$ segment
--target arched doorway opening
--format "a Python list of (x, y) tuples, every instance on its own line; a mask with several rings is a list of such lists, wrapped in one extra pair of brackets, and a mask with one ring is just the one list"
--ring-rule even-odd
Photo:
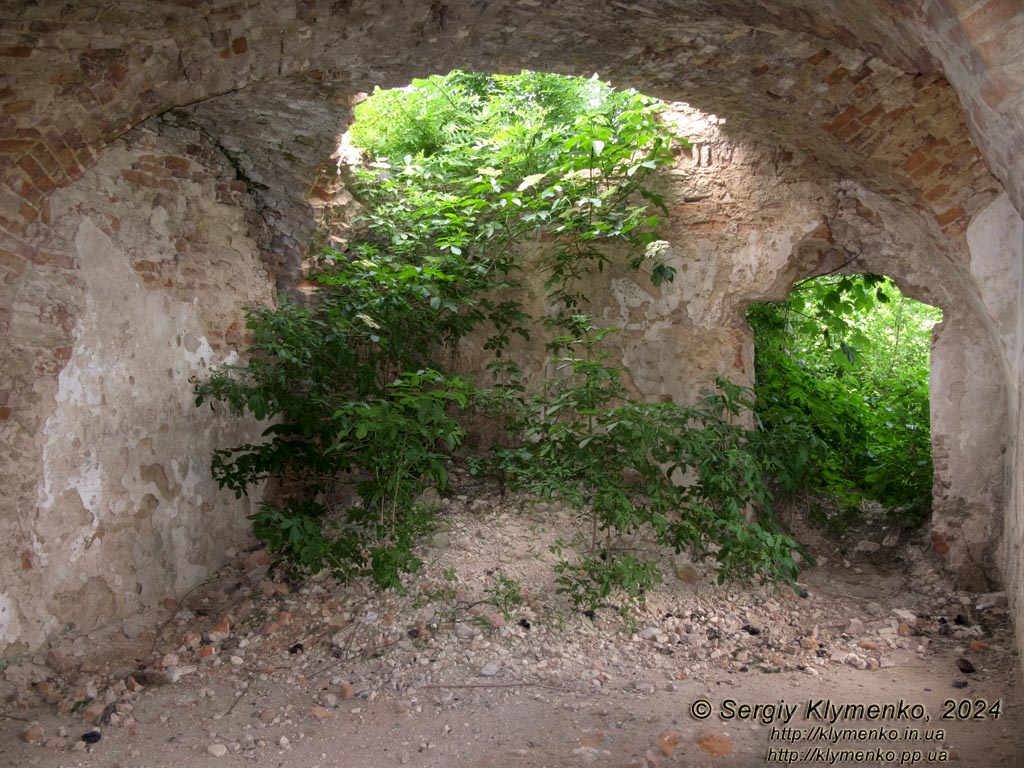
[(865, 552), (896, 545), (901, 530), (914, 530), (928, 522), (932, 510), (933, 474), (929, 388), (932, 327), (942, 320), (942, 310), (904, 296), (892, 279), (876, 275), (835, 274), (798, 281), (784, 302), (752, 304), (746, 315), (754, 332), (759, 425), (768, 430), (801, 430), (812, 437), (810, 452), (793, 463), (794, 474), (783, 479), (789, 492), (803, 490), (809, 519), (839, 535), (870, 520), (873, 535), (860, 544)]

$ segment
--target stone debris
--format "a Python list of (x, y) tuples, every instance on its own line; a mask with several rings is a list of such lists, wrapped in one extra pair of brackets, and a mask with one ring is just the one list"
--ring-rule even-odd
[(723, 733), (712, 732), (703, 734), (697, 737), (696, 742), (699, 748), (705, 752), (715, 757), (724, 757), (732, 753), (733, 749), (732, 739), (727, 735)]
[[(532, 506), (532, 519), (519, 513), (520, 501), (482, 486), (475, 495), (490, 511), (456, 495), (442, 500), (451, 520), (445, 549), (432, 552), (428, 565), (408, 578), (406, 592), (381, 592), (363, 581), (340, 585), (322, 575), (294, 585), (255, 571), (268, 563), (262, 549), (240, 554), (215, 583), (156, 619), (142, 634), (147, 646), (135, 667), (88, 665), (87, 647), (79, 642), (56, 648), (34, 662), (5, 669), (0, 681), (12, 681), (27, 701), (46, 706), (66, 723), (135, 730), (147, 727), (135, 719), (134, 704), (160, 686), (172, 686), (181, 707), (215, 701), (214, 722), (248, 723), (245, 739), (233, 743), (212, 732), (196, 735), (195, 750), (217, 757), (236, 753), (252, 759), (263, 749), (289, 750), (301, 737), (301, 727), (363, 716), (363, 703), (383, 699), (402, 716), (414, 716), (426, 707), (443, 712), (469, 706), (458, 688), (514, 689), (520, 683), (593, 698), (618, 690), (632, 696), (651, 696), (721, 674), (802, 674), (826, 680), (838, 669), (878, 670), (933, 657), (940, 647), (988, 654), (993, 641), (967, 614), (983, 605), (988, 624), (1008, 618), (1005, 598), (955, 592), (926, 560), (914, 561), (906, 580), (892, 585), (889, 605), (878, 588), (868, 592), (875, 600), (845, 600), (828, 592), (829, 576), (816, 586), (719, 586), (689, 561), (667, 554), (660, 565), (679, 580), (653, 588), (631, 614), (635, 630), (622, 620), (614, 603), (585, 616), (552, 590), (550, 544), (571, 525), (572, 513), (549, 502)], [(635, 754), (645, 768), (663, 763), (679, 751), (680, 733), (667, 729)], [(46, 722), (21, 730), (21, 741), (58, 750), (93, 749), (89, 741), (45, 734)], [(696, 740), (701, 751), (720, 758), (734, 748), (727, 733), (706, 732)], [(607, 743), (583, 736), (575, 756), (583, 763), (607, 763)], [(256, 697), (274, 685), (305, 697), (271, 704)], [(517, 585), (517, 599), (501, 603), (492, 599), (499, 576)], [(973, 673), (974, 664), (961, 657), (960, 672)], [(174, 710), (159, 716), (162, 722), (174, 721)], [(699, 591), (681, 585), (700, 582)]]
[(670, 757), (680, 742), (680, 737), (677, 733), (670, 731), (666, 731), (659, 735), (658, 740), (658, 744), (659, 750), (664, 757)]

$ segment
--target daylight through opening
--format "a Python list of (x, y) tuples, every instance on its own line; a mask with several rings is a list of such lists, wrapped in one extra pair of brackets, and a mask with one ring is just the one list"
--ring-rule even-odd
[(931, 510), (933, 475), (930, 430), (929, 379), (932, 327), (942, 319), (942, 310), (904, 296), (890, 278), (868, 274), (822, 276), (797, 282), (786, 301), (753, 304), (746, 315), (755, 335), (757, 414), (761, 426), (770, 431), (803, 433), (806, 450), (779, 479), (789, 493), (801, 493), (800, 504), (812, 520), (839, 534), (868, 521), (893, 529), (918, 528), (928, 520)]

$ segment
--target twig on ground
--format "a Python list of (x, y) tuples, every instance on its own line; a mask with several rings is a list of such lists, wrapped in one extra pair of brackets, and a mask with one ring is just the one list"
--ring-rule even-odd
[[(153, 654), (160, 637), (165, 629), (173, 620), (177, 613), (177, 609), (174, 610), (169, 618), (160, 625), (157, 629), (152, 642), (149, 655)], [(185, 593), (177, 602), (180, 607), (190, 595), (199, 589), (215, 581), (221, 577), (219, 575), (210, 578), (196, 585)]]
[(484, 688), (507, 688), (529, 686), (565, 691), (567, 689), (559, 685), (552, 685), (538, 682), (522, 681), (521, 682), (501, 683), (478, 683), (456, 684), (428, 683), (418, 687), (422, 689), (461, 689)]

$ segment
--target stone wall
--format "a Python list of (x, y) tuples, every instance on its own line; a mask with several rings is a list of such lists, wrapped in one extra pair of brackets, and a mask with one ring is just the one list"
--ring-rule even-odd
[[(773, 145), (730, 137), (727, 123), (680, 106), (673, 119), (694, 146), (682, 154), (661, 190), (672, 213), (661, 233), (671, 245), (667, 261), (678, 271), (674, 282), (655, 288), (646, 276), (621, 265), (590, 276), (580, 290), (594, 299), (589, 309), (601, 326), (622, 329), (607, 339), (616, 361), (629, 369), (628, 381), (637, 393), (652, 400), (692, 402), (721, 374), (752, 387), (754, 348), (744, 313), (753, 301), (785, 299), (795, 281), (832, 271), (884, 274), (894, 278), (905, 294), (944, 309), (944, 320), (936, 329), (932, 354), (932, 429), (936, 481), (933, 497), (932, 548), (956, 574), (963, 588), (994, 589), (1000, 578), (1000, 517), (1005, 490), (1006, 359), (1016, 336), (1008, 332), (1003, 345), (996, 345), (984, 326), (1013, 318), (1017, 281), (992, 270), (1003, 244), (980, 241), (1004, 238), (1007, 197), (993, 203), (970, 232), (976, 255), (968, 269), (957, 260), (956, 252), (934, 220), (915, 207), (841, 177), (813, 157)], [(552, 374), (539, 340), (546, 338), (540, 321), (530, 334), (536, 343), (518, 346), (533, 379)], [(542, 274), (528, 274), (524, 293), (534, 318), (544, 314)], [(467, 346), (465, 365), (480, 370), (487, 358), (478, 341)]]
[[(676, 205), (680, 278), (674, 294), (654, 292), (625, 274), (608, 284), (608, 318), (631, 325), (651, 343), (626, 352), (643, 388), (682, 395), (715, 367), (749, 375), (752, 352), (740, 319), (745, 301), (782, 294), (797, 276), (837, 266), (852, 251), (948, 314), (935, 342), (936, 550), (964, 574), (986, 574), (1002, 531), (1003, 567), (1015, 606), (1024, 605), (1018, 550), (1024, 536), (1020, 463), (1022, 356), (1019, 211), (1024, 210), (1024, 17), (1016, 0), (689, 0), (679, 3), (559, 1), (268, 0), (81, 3), (43, 1), (7, 3), (0, 11), (0, 430), (2, 442), (0, 644), (32, 644), (83, 616), (114, 616), (193, 582), (217, 563), (216, 546), (241, 531), (242, 508), (205, 533), (205, 507), (230, 504), (212, 488), (204, 469), (211, 446), (238, 440), (231, 427), (189, 407), (186, 377), (241, 345), (240, 306), (296, 284), (315, 220), (313, 204), (328, 196), (333, 145), (347, 118), (349, 95), (455, 67), (500, 71), (529, 68), (601, 77), (726, 118), (691, 159), (711, 197)], [(672, 371), (663, 353), (704, 332), (690, 369)]]
[(273, 302), (271, 276), (260, 257), (261, 223), (229, 163), (200, 133), (152, 119), (111, 144), (96, 165), (48, 199), (47, 220), (26, 235), (35, 248), (53, 257), (22, 277), (0, 365), (4, 391), (17, 393), (0, 425), (0, 504), (0, 646), (34, 646), (67, 628), (83, 631), (180, 593), (204, 579), (223, 559), (222, 549), (244, 536), (248, 503), (217, 492), (209, 470), (211, 450), (258, 437), (258, 427), (193, 407), (189, 380), (234, 357), (245, 336), (241, 306)]

